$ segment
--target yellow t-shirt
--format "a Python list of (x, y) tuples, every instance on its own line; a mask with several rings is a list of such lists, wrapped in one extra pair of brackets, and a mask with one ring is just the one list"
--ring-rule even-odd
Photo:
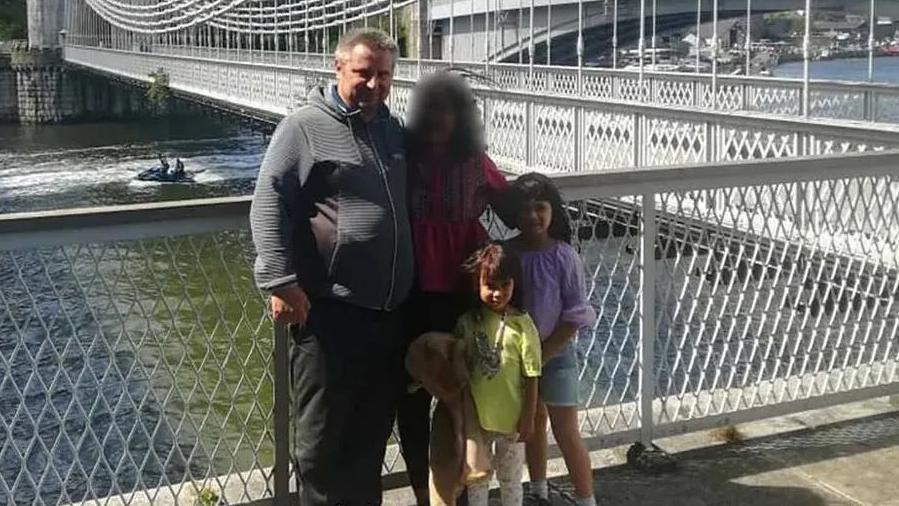
[(523, 401), (524, 377), (535, 378), (540, 376), (542, 361), (539, 334), (529, 315), (510, 309), (505, 316), (494, 312), (484, 306), (463, 315), (457, 323), (456, 335), (465, 340), (467, 347), (467, 363), (470, 379), (470, 388), (482, 428), (486, 430), (504, 434), (512, 434), (517, 432)]

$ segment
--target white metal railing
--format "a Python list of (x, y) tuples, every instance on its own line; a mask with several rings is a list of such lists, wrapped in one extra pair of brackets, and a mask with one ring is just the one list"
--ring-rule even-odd
[[(548, 172), (596, 171), (609, 168), (654, 166), (764, 158), (777, 158), (886, 149), (899, 145), (899, 127), (892, 125), (788, 118), (778, 115), (700, 110), (688, 107), (572, 97), (481, 87), (475, 89), (483, 114), (488, 141), (495, 159), (511, 172), (531, 168)], [(251, 110), (277, 116), (287, 114), (303, 103), (310, 88), (333, 78), (333, 71), (300, 68), (287, 62), (232, 61), (194, 56), (157, 54), (72, 46), (65, 48), (66, 61), (91, 69), (146, 82), (150, 73), (162, 68), (168, 73), (170, 86), (175, 90), (242, 110)], [(397, 78), (390, 99), (393, 111), (402, 116), (406, 112), (414, 80)]]
[[(504, 89), (581, 98), (626, 101), (709, 110), (755, 112), (801, 118), (803, 111), (803, 79), (789, 78), (720, 75), (713, 84), (712, 75), (699, 73), (644, 71), (642, 79), (638, 70), (584, 68), (579, 71), (577, 67), (474, 62), (403, 59), (397, 65), (397, 77), (416, 79), (420, 74), (451, 66), (471, 70), (491, 79)], [(824, 80), (810, 80), (809, 113), (811, 118), (899, 123), (899, 86), (894, 84)], [(155, 53), (234, 61), (247, 61), (288, 66), (305, 69), (332, 71), (334, 58), (330, 55), (272, 51), (154, 45), (146, 49)]]
[[(899, 307), (899, 248), (899, 152), (553, 175), (569, 202), (577, 245), (588, 271), (588, 294), (599, 316), (594, 327), (579, 335), (583, 431), (594, 449), (899, 392)], [(264, 298), (253, 286), (247, 220), (249, 197), (0, 215), (0, 334), (0, 433), (0, 503), (59, 504), (112, 497), (112, 503), (192, 504), (204, 489), (228, 504), (285, 498), (288, 485), (287, 338), (268, 319)], [(391, 446), (385, 466), (387, 475), (400, 469), (397, 449)], [(488, 219), (492, 236), (504, 233)]]

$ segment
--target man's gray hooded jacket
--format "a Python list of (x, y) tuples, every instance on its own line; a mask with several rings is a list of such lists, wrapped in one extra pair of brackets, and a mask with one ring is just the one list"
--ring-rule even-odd
[(259, 288), (270, 290), (296, 282), (310, 295), (337, 299), (365, 308), (392, 309), (404, 300), (410, 289), (414, 273), (411, 238), (406, 205), (406, 164), (403, 131), (400, 123), (383, 105), (374, 119), (366, 123), (358, 110), (349, 111), (332, 87), (313, 89), (307, 104), (281, 121), (274, 133), (261, 166), (251, 210), (251, 227), (256, 250), (255, 277)]

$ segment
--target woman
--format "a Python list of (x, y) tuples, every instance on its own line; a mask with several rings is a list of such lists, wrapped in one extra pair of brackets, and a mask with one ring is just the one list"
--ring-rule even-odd
[[(464, 259), (489, 238), (479, 219), (490, 204), (501, 216), (505, 216), (503, 201), (507, 183), (485, 151), (479, 112), (471, 90), (465, 78), (450, 71), (440, 71), (420, 80), (415, 89), (408, 125), (409, 189), (408, 203), (417, 268), (417, 289), (411, 297), (409, 340), (427, 331), (452, 332), (456, 322), (470, 302), (471, 288), (461, 268)], [(402, 451), (407, 465), (410, 482), (420, 505), (428, 504), (428, 449), (431, 397), (422, 389), (403, 393), (397, 412)]]

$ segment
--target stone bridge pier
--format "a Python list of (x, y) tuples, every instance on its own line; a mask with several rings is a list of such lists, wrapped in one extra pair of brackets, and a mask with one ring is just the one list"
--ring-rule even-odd
[(66, 66), (62, 58), (61, 40), (64, 23), (64, 0), (27, 0), (28, 41), (16, 41), (0, 47), (0, 122), (18, 122), (26, 124), (51, 124), (98, 118), (117, 118), (149, 113), (150, 109), (141, 89), (78, 72)]

